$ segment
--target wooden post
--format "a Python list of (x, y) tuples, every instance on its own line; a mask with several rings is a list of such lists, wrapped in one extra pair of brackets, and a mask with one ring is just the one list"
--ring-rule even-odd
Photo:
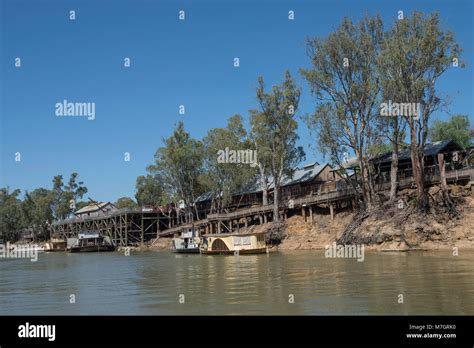
[(121, 215), (119, 216), (120, 222), (119, 227), (120, 241), (120, 245), (123, 246), (124, 246), (124, 241), (123, 230), (124, 232), (123, 221), (124, 217)]
[(217, 229), (217, 233), (219, 233), (220, 235), (221, 231), (221, 222), (219, 219)]
[(304, 206), (302, 206), (302, 216), (305, 222), (306, 222), (306, 207)]
[(125, 246), (128, 246), (128, 217), (126, 212), (125, 214), (125, 232), (124, 230), (125, 236)]
[(248, 226), (248, 221), (246, 216), (244, 219), (244, 225), (246, 229)]
[(309, 207), (310, 219), (310, 223), (313, 224), (313, 207), (311, 206)]
[(116, 247), (118, 245), (117, 238), (117, 224), (116, 217), (114, 217), (112, 218), (114, 222), (113, 221), (114, 229), (114, 243)]
[(142, 211), (141, 216), (141, 244), (143, 247), (144, 241), (144, 215)]
[(229, 221), (229, 228), (231, 234), (233, 231), (233, 221), (231, 218)]
[(444, 200), (449, 204), (451, 203), (446, 179), (445, 167), (444, 154), (442, 153), (438, 153), (437, 158), (438, 160), (438, 164), (440, 172), (440, 182)]
[(267, 221), (267, 216), (265, 212), (263, 216), (264, 216), (264, 222), (266, 225)]
[(261, 215), (258, 215), (259, 220), (259, 224), (261, 225), (263, 221), (263, 219)]
[(330, 210), (331, 220), (334, 220), (334, 207), (332, 203), (330, 203), (329, 206)]

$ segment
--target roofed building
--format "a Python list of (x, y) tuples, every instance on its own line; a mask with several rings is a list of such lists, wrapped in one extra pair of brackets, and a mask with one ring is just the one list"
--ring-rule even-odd
[[(342, 178), (339, 173), (335, 172), (329, 164), (321, 164), (314, 162), (305, 165), (301, 168), (296, 169), (291, 177), (286, 177), (282, 179), (280, 199), (286, 200), (312, 194), (316, 194), (319, 192), (326, 192), (336, 189), (336, 182)], [(263, 200), (263, 189), (258, 175), (242, 192), (237, 192), (232, 196), (232, 201), (227, 208), (242, 208), (257, 205), (261, 205)], [(209, 210), (211, 198), (209, 192), (201, 196), (198, 204), (201, 211)], [(275, 185), (271, 182), (269, 186), (269, 203), (272, 203), (272, 193)]]
[(116, 206), (110, 202), (93, 202), (75, 212), (74, 211), (74, 215), (78, 217), (93, 217), (105, 215), (115, 210), (117, 210)]
[[(426, 144), (423, 150), (425, 175), (432, 175), (439, 172), (437, 154), (444, 154), (445, 165), (447, 170), (452, 170), (459, 169), (465, 166), (465, 153), (464, 149), (452, 140), (447, 140)], [(390, 172), (392, 160), (392, 152), (388, 152), (377, 156), (371, 160), (371, 161), (379, 175), (379, 181), (390, 181)], [(409, 178), (412, 177), (412, 172), (411, 151), (409, 147), (398, 152), (398, 175), (399, 179)]]

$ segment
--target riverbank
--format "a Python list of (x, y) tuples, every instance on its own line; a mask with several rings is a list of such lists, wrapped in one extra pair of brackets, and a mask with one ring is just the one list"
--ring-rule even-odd
[(430, 203), (430, 210), (426, 213), (421, 213), (415, 208), (416, 196), (416, 189), (407, 189), (399, 192), (399, 200), (393, 203), (387, 202), (378, 206), (371, 214), (362, 218), (357, 216), (342, 234), (338, 241), (343, 244), (363, 244), (376, 249), (385, 250), (413, 250), (422, 249), (427, 250), (461, 248), (474, 248), (474, 234), (472, 228), (474, 220), (474, 199), (471, 195), (471, 191), (469, 187), (450, 185), (449, 189), (453, 208), (449, 209), (445, 206), (441, 190), (438, 186), (431, 187), (428, 191)]
[[(346, 244), (363, 244), (369, 250), (397, 251), (451, 249), (455, 246), (459, 249), (474, 249), (474, 199), (468, 186), (449, 185), (449, 189), (453, 204), (458, 213), (455, 217), (447, 213), (443, 204), (441, 191), (438, 186), (434, 186), (429, 189), (430, 202), (431, 206), (430, 212), (423, 214), (417, 211), (414, 207), (416, 193), (414, 189), (405, 189), (399, 193), (399, 200), (393, 203), (385, 202), (368, 215), (362, 218), (349, 211), (339, 212), (333, 221), (329, 215), (317, 215), (312, 224), (299, 215), (292, 216), (284, 222), (285, 236), (279, 245), (270, 246), (270, 250), (303, 250), (324, 249), (327, 245), (331, 245), (335, 242)], [(159, 238), (145, 246), (145, 250), (164, 250), (171, 249), (171, 238)], [(257, 232), (268, 230), (271, 223), (248, 227), (250, 232)]]

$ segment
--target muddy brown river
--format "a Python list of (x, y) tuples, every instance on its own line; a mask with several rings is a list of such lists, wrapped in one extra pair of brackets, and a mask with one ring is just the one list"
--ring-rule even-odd
[(394, 314), (474, 315), (474, 251), (460, 251), (458, 256), (453, 256), (449, 250), (444, 251), (396, 253), (366, 252), (363, 263), (354, 259), (326, 258), (322, 250), (271, 253), (267, 255), (225, 256), (179, 255), (167, 251), (132, 253), (129, 257), (119, 253), (68, 254), (64, 253), (40, 253), (36, 263), (26, 259), (0, 259), (0, 315), (47, 314), (87, 314), (202, 315), (222, 314), (229, 315), (245, 314), (256, 315), (329, 315), (333, 314), (354, 315)]

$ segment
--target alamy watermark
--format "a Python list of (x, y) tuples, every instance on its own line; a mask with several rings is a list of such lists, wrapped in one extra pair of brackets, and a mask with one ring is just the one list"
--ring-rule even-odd
[(36, 262), (38, 259), (38, 253), (39, 245), (35, 244), (21, 245), (11, 244), (7, 242), (7, 244), (0, 244), (0, 258), (29, 258), (31, 262)]
[(230, 150), (227, 146), (224, 150), (219, 150), (217, 153), (217, 163), (233, 163), (248, 164), (252, 167), (254, 167), (258, 164), (257, 157), (257, 151), (248, 149), (249, 150)]
[(335, 242), (331, 245), (325, 245), (325, 258), (356, 258), (358, 262), (363, 262), (365, 258), (364, 251), (364, 244), (344, 245), (338, 244)]
[(61, 102), (57, 102), (55, 105), (55, 112), (56, 116), (61, 117), (87, 117), (88, 120), (95, 120), (95, 102), (69, 102), (65, 99)]
[(46, 338), (50, 341), (55, 341), (56, 333), (56, 329), (55, 325), (43, 325), (31, 324), (27, 321), (25, 324), (18, 327), (18, 338)]
[(390, 100), (387, 102), (381, 103), (380, 108), (380, 116), (402, 116), (411, 117), (417, 121), (421, 113), (421, 103), (401, 103), (393, 102)]

